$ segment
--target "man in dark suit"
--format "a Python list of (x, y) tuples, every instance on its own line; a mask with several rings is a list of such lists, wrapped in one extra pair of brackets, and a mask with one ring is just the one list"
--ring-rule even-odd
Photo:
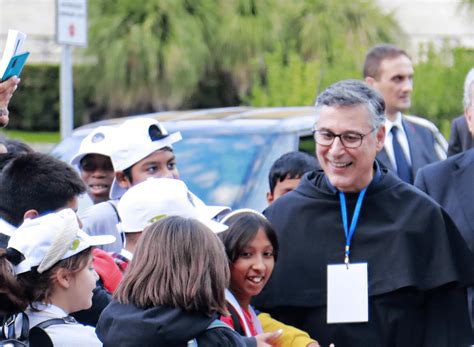
[(413, 85), (413, 67), (410, 56), (403, 50), (393, 45), (384, 44), (375, 46), (367, 53), (364, 65), (364, 81), (382, 94), (386, 107), (385, 115), (387, 119), (385, 124), (386, 136), (384, 148), (377, 156), (378, 161), (384, 166), (396, 172), (400, 178), (409, 183), (413, 183), (414, 178), (418, 170), (427, 164), (446, 158), (447, 143), (434, 124), (423, 118), (401, 114), (411, 107), (411, 96)]
[(464, 87), (464, 96), (463, 100), (464, 106), (464, 116), (462, 115), (455, 118), (452, 123), (450, 139), (449, 138), (448, 156), (453, 155), (474, 147), (474, 141), (473, 136), (471, 133), (473, 129), (469, 130), (468, 120), (468, 116), (470, 117), (467, 112), (469, 107), (472, 103), (472, 96), (471, 91), (473, 86), (474, 78), (474, 68), (469, 71), (465, 80)]
[(451, 127), (451, 132), (449, 141), (448, 152), (448, 157), (462, 152), (473, 147), (474, 147), (474, 141), (468, 127), (467, 121), (464, 114), (453, 119)]
[[(453, 220), (472, 251), (474, 251), (474, 205), (472, 202), (474, 198), (474, 148), (465, 151), (453, 156), (442, 162), (430, 164), (419, 171), (414, 184), (429, 195), (441, 205), (448, 213)], [(474, 107), (473, 103), (474, 95), (474, 68), (467, 74), (471, 81), (466, 84), (464, 103), (467, 126), (470, 131), (470, 136), (474, 135)], [(471, 316), (473, 316), (472, 304), (473, 292), (471, 289), (469, 303)], [(472, 320), (474, 323), (474, 316)]]

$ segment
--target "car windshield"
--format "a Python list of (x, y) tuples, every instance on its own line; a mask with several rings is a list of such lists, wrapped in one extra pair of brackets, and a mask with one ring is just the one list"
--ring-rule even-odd
[(176, 154), (178, 167), (182, 180), (186, 182), (190, 190), (208, 204), (232, 206), (241, 195), (256, 165), (261, 161), (257, 160), (267, 145), (268, 137), (258, 134), (242, 136), (241, 134), (234, 136), (230, 135), (209, 137), (193, 137), (183, 133), (184, 139), (173, 146)]
[[(254, 182), (256, 173), (261, 165), (265, 152), (273, 141), (271, 136), (260, 134), (217, 135), (203, 134), (197, 135), (192, 132), (183, 132), (183, 140), (178, 142), (173, 145), (177, 160), (177, 164), (181, 179), (186, 183), (190, 190), (207, 204), (212, 205), (236, 206), (236, 202), (240, 200), (248, 187), (249, 182)], [(66, 139), (52, 151), (52, 155), (64, 161), (69, 162), (78, 149), (81, 142), (85, 135), (80, 136), (73, 136)]]

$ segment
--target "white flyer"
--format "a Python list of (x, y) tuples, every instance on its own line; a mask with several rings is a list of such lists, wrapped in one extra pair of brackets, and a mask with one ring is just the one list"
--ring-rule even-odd
[(344, 264), (328, 265), (327, 270), (327, 323), (343, 323), (368, 322), (368, 278), (367, 263), (352, 263), (348, 267)]

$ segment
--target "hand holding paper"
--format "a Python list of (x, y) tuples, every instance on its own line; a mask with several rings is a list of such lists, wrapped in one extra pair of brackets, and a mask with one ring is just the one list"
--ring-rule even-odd
[(2, 58), (0, 62), (0, 76), (2, 81), (3, 81), (14, 75), (19, 76), (29, 54), (28, 52), (22, 53), (21, 50), (27, 35), (17, 30), (9, 30), (5, 47)]
[(0, 127), (6, 126), (9, 121), (9, 116), (8, 105), (10, 100), (20, 81), (19, 77), (11, 77), (14, 76), (19, 76), (29, 53), (20, 54), (23, 43), (27, 35), (16, 30), (9, 30), (7, 40), (0, 65), (0, 77), (3, 77), (0, 82)]

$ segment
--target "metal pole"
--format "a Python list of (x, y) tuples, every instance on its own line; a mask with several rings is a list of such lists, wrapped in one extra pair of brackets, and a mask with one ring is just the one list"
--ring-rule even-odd
[(73, 106), (73, 84), (72, 61), (72, 50), (70, 45), (62, 45), (62, 57), (60, 71), (60, 126), (61, 138), (63, 139), (72, 134), (73, 126), (74, 113)]

